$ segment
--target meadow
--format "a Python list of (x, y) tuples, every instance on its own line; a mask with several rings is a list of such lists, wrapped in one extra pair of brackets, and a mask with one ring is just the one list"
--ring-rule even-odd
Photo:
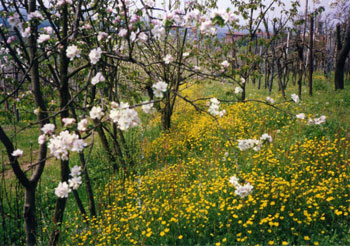
[[(341, 92), (329, 92), (327, 80), (321, 75), (316, 75), (315, 97), (305, 96), (300, 104), (289, 102), (279, 105), (280, 111), (261, 103), (251, 102), (228, 104), (223, 104), (226, 111), (225, 116), (219, 119), (219, 125), (209, 115), (198, 112), (190, 105), (183, 102), (178, 102), (174, 119), (175, 124), (169, 132), (159, 132), (159, 117), (149, 118), (142, 131), (139, 147), (135, 152), (138, 156), (139, 163), (133, 175), (129, 177), (112, 177), (106, 182), (102, 181), (98, 195), (100, 214), (98, 218), (83, 218), (78, 214), (69, 216), (64, 225), (64, 243), (71, 245), (234, 245), (345, 245), (350, 243), (348, 224), (350, 209), (349, 190), (350, 186), (349, 155), (349, 90)], [(194, 84), (183, 90), (186, 94), (193, 97), (211, 97), (232, 98), (229, 87), (213, 83), (205, 86)], [(264, 144), (260, 151), (249, 150), (241, 151), (237, 148), (237, 139), (258, 138), (267, 132), (273, 139), (271, 143)], [(235, 194), (235, 188), (229, 181), (232, 176), (238, 177), (240, 184), (250, 183), (253, 187), (252, 193), (243, 198)], [(326, 123), (322, 125), (308, 125), (306, 120), (298, 120), (293, 115), (303, 112), (310, 117), (327, 115)], [(251, 97), (264, 99), (267, 95), (259, 90), (248, 88)], [(276, 91), (272, 97), (277, 101), (282, 100)]]
[[(126, 137), (132, 148), (133, 158), (137, 164), (129, 176), (114, 174), (98, 140), (88, 163), (94, 186), (99, 217), (95, 218), (84, 217), (80, 213), (73, 198), (68, 200), (60, 244), (65, 245), (228, 245), (236, 244), (247, 245), (341, 245), (350, 244), (350, 238), (348, 226), (350, 209), (349, 130), (350, 90), (330, 92), (331, 86), (323, 75), (317, 74), (313, 77), (315, 81), (315, 93), (314, 97), (304, 96), (298, 105), (291, 101), (283, 103), (276, 88), (272, 96), (278, 109), (266, 104), (249, 101), (250, 97), (263, 100), (268, 96), (265, 91), (256, 89), (252, 84), (248, 85), (248, 101), (243, 103), (222, 103), (221, 107), (226, 110), (226, 114), (216, 122), (209, 114), (196, 111), (193, 106), (179, 99), (176, 105), (173, 128), (168, 132), (161, 131), (159, 115), (142, 115), (143, 126), (128, 131)], [(59, 162), (51, 157), (48, 161), (39, 189), (40, 222), (40, 243), (45, 246), (52, 228), (51, 217), (55, 196), (53, 191), (60, 178), (56, 175)], [(233, 99), (232, 87), (213, 82), (204, 84), (194, 83), (182, 89), (182, 93), (192, 98), (213, 97), (224, 99)], [(238, 147), (238, 140), (250, 138), (257, 139), (265, 132), (272, 137), (272, 142), (265, 142), (258, 152), (251, 149), (241, 151)], [(229, 179), (235, 175), (241, 185), (249, 183), (254, 187), (247, 197), (239, 197)], [(20, 133), (17, 142), (28, 150), (33, 147), (27, 141), (37, 131), (30, 128)], [(327, 115), (326, 123), (319, 125), (308, 125), (307, 118)], [(14, 223), (7, 228), (18, 230), (17, 235), (21, 235), (21, 228)], [(305, 120), (296, 119), (295, 115), (302, 112), (307, 115)], [(71, 155), (72, 165), (80, 163), (77, 155)], [(15, 181), (7, 183), (6, 189), (14, 190)], [(83, 187), (78, 191), (83, 200), (87, 195)], [(208, 109), (204, 100), (197, 105), (204, 109)], [(7, 170), (3, 168), (7, 181), (12, 179)], [(19, 244), (25, 240), (20, 237), (16, 239)], [(30, 162), (31, 156), (27, 154), (24, 158)], [(294, 93), (292, 86), (287, 95)], [(20, 199), (16, 207), (21, 208)]]

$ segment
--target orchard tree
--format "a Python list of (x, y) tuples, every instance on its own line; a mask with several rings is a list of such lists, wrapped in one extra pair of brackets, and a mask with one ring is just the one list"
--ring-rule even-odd
[(337, 47), (336, 51), (335, 72), (335, 88), (336, 90), (340, 89), (344, 89), (344, 75), (345, 63), (350, 51), (350, 2), (343, 0), (333, 0), (330, 4), (331, 7), (335, 9), (335, 19), (339, 22), (336, 26), (336, 47)]

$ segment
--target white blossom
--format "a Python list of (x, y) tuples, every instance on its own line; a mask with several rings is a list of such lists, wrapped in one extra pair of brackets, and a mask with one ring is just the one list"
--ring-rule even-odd
[(272, 138), (269, 134), (265, 133), (261, 136), (260, 140), (263, 141), (267, 141), (272, 142)]
[(67, 57), (71, 59), (69, 60), (73, 60), (75, 57), (79, 57), (81, 52), (81, 50), (75, 45), (70, 45), (72, 46), (68, 46), (66, 52)]
[(298, 104), (300, 101), (300, 99), (298, 95), (294, 94), (293, 95), (292, 93), (291, 98), (294, 102)]
[(99, 61), (101, 57), (102, 51), (100, 47), (99, 47), (97, 48), (96, 48), (90, 51), (89, 56), (89, 57), (91, 64), (95, 64)]
[(91, 80), (91, 84), (94, 85), (98, 84), (100, 82), (104, 82), (105, 80), (105, 78), (101, 72), (98, 72)]
[(167, 86), (168, 86), (165, 82), (161, 81), (157, 82), (157, 83), (152, 85), (152, 87), (154, 94), (157, 98), (161, 98), (163, 97), (163, 93), (167, 91)]
[(208, 111), (211, 115), (215, 116), (219, 116), (220, 118), (227, 112), (224, 110), (221, 111), (219, 110), (220, 106), (220, 101), (215, 98), (211, 98), (210, 101), (210, 105)]
[(82, 139), (81, 138), (80, 140), (78, 135), (74, 133), (68, 133), (70, 132), (66, 130), (61, 132), (58, 136), (54, 135), (49, 141), (48, 147), (50, 150), (51, 154), (52, 154), (58, 159), (64, 160), (68, 160), (69, 151), (80, 152), (86, 145)]
[(77, 165), (75, 165), (71, 170), (70, 176), (71, 175), (72, 177), (76, 177), (81, 175), (81, 167)]
[(252, 193), (253, 187), (250, 183), (246, 183), (246, 184), (242, 186), (242, 185), (237, 186), (235, 192), (235, 194), (243, 198), (247, 196)]
[(60, 198), (67, 198), (69, 193), (71, 192), (71, 190), (68, 185), (67, 182), (60, 182), (58, 186), (58, 187), (55, 188), (55, 195)]
[(195, 72), (199, 72), (201, 69), (201, 67), (199, 66), (194, 66), (194, 70)]
[(81, 177), (80, 176), (78, 177), (74, 177), (68, 180), (69, 186), (70, 187), (74, 190), (77, 190), (82, 183)]
[(301, 114), (297, 114), (296, 117), (297, 119), (301, 119), (302, 120), (306, 118), (304, 117), (306, 117), (304, 113), (299, 113)]
[(46, 124), (41, 128), (41, 130), (45, 135), (53, 133), (55, 129), (55, 125), (50, 123)]
[(261, 143), (262, 142), (256, 139), (241, 139), (243, 140), (238, 140), (238, 148), (242, 151), (252, 148), (256, 151), (260, 150)]
[(312, 119), (311, 117), (308, 121), (308, 125), (312, 125), (312, 124), (316, 125), (320, 125), (326, 122), (326, 116), (323, 115), (318, 118)]
[(237, 176), (234, 176), (230, 177), (229, 181), (234, 187), (238, 187), (240, 185), (239, 182), (239, 178), (235, 177)]
[(236, 87), (235, 90), (235, 94), (241, 94), (243, 91), (244, 90), (240, 87)]
[(152, 106), (154, 106), (153, 102), (146, 101), (142, 103), (145, 103), (142, 106), (142, 110), (147, 114), (151, 114), (155, 112), (155, 108)]
[(18, 14), (19, 13), (15, 13), (14, 15), (9, 17), (8, 20), (9, 23), (12, 28), (17, 27), (20, 25), (20, 18)]
[(122, 101), (119, 108), (115, 108), (111, 110), (109, 116), (113, 123), (117, 123), (119, 129), (123, 130), (124, 131), (135, 127), (139, 125), (140, 120), (137, 113), (134, 109), (130, 109), (128, 103), (124, 103)]
[(91, 110), (89, 114), (91, 119), (98, 119), (98, 120), (102, 118), (104, 114), (104, 112), (103, 112), (101, 107), (99, 106), (94, 106)]

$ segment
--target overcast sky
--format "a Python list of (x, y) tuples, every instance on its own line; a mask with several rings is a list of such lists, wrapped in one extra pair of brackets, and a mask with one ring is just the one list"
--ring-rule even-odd
[[(316, 5), (314, 4), (312, 0), (308, 0), (309, 9), (311, 9), (311, 10), (315, 7), (324, 6), (327, 12), (327, 8), (329, 11), (329, 4), (330, 0), (320, 0), (320, 4)], [(218, 0), (218, 7), (226, 9), (226, 8), (231, 6), (231, 2), (228, 0)], [(304, 11), (306, 2), (306, 0), (299, 0), (300, 5), (302, 10)], [(286, 0), (284, 2), (286, 6), (286, 8), (289, 8), (290, 6), (290, 2), (292, 1)], [(271, 2), (271, 0), (265, 0), (266, 4), (267, 3)]]

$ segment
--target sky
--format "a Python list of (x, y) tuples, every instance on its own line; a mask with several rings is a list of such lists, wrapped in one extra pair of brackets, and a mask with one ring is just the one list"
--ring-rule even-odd
[[(309, 8), (310, 9), (312, 10), (314, 7), (323, 6), (325, 7), (326, 11), (330, 11), (329, 4), (330, 0), (320, 0), (320, 4), (316, 5), (314, 4), (312, 0), (308, 0)], [(230, 0), (218, 0), (218, 7), (226, 9), (226, 8), (231, 6), (231, 4)], [(299, 2), (302, 10), (303, 12), (305, 8), (305, 4), (306, 0), (299, 0)], [(290, 2), (292, 2), (288, 0), (284, 0), (284, 2), (286, 6), (286, 8), (289, 8), (290, 6)], [(266, 0), (265, 2), (270, 2), (270, 0)], [(276, 12), (278, 13), (277, 9)]]

